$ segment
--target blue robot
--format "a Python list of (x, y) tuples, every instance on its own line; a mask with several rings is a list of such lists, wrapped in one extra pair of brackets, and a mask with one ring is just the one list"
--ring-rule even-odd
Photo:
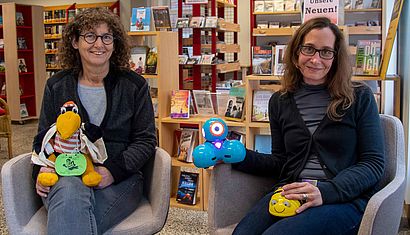
[(227, 140), (226, 137), (228, 133), (228, 128), (226, 124), (222, 119), (218, 118), (209, 118), (204, 124), (202, 128), (203, 137), (207, 140), (204, 144), (199, 145), (193, 150), (194, 165), (199, 168), (207, 168), (214, 165), (219, 161), (222, 161), (226, 163), (234, 163), (239, 162), (244, 160), (246, 153), (245, 148), (241, 142), (237, 140)]

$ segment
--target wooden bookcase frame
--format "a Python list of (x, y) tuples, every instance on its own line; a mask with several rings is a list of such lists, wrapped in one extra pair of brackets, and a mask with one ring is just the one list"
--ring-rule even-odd
[[(5, 64), (5, 72), (0, 74), (0, 79), (4, 80), (6, 84), (6, 95), (1, 97), (7, 100), (10, 110), (10, 116), (12, 121), (17, 121), (22, 123), (26, 120), (33, 119), (37, 119), (40, 112), (42, 97), (46, 79), (45, 76), (45, 61), (36, 59), (38, 57), (44, 57), (44, 42), (43, 25), (37, 22), (42, 22), (43, 16), (43, 7), (11, 3), (1, 3), (1, 14), (3, 18), (3, 24), (0, 28), (2, 36), (4, 39), (4, 48), (0, 52), (0, 56), (3, 57)], [(27, 72), (19, 72), (18, 67), (18, 58), (24, 58), (27, 66)], [(27, 45), (27, 49), (18, 49), (16, 41), (18, 37), (24, 37)], [(16, 12), (22, 12), (24, 19), (24, 25), (21, 26), (16, 24)], [(25, 103), (28, 113), (28, 117), (22, 117), (20, 113), (20, 105)]]

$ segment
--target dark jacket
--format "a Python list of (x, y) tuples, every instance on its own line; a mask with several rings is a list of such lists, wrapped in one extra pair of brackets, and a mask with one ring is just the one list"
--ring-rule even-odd
[(318, 155), (319, 159), (327, 168), (326, 173), (329, 179), (318, 183), (318, 187), (321, 193), (324, 204), (348, 202), (352, 200), (360, 210), (364, 211), (367, 201), (376, 191), (373, 187), (380, 179), (384, 171), (384, 144), (378, 110), (371, 90), (365, 86), (355, 88), (355, 102), (346, 111), (341, 121), (332, 121), (326, 115), (312, 135), (306, 126), (298, 110), (292, 93), (281, 96), (279, 92), (272, 96), (269, 103), (269, 113), (272, 142), (272, 155), (262, 154), (247, 150), (245, 161), (237, 164), (233, 164), (233, 168), (246, 172), (263, 175), (278, 177), (280, 183), (283, 184), (297, 181), (298, 177), (304, 166), (311, 151), (315, 151)]
[[(111, 67), (109, 73), (104, 79), (104, 83), (107, 99), (107, 107), (106, 112), (100, 127), (103, 133), (103, 137), (106, 147), (108, 158), (103, 164), (110, 172), (114, 178), (114, 183), (118, 183), (139, 171), (149, 158), (154, 157), (155, 152), (156, 140), (154, 116), (151, 98), (150, 97), (148, 84), (144, 78), (134, 72), (118, 70)], [(77, 91), (78, 81), (78, 74), (72, 70), (62, 70), (48, 80), (44, 92), (42, 107), (39, 122), (39, 133), (43, 130), (49, 128), (51, 124), (55, 123), (60, 112), (60, 107), (66, 102), (70, 100), (74, 101), (78, 107), (82, 122), (86, 123), (89, 122), (89, 117), (79, 98)], [(33, 173), (33, 179), (37, 178), (39, 166), (34, 166)]]

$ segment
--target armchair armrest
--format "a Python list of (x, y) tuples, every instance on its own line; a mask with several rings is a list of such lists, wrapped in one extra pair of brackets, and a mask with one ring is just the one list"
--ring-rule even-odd
[[(22, 227), (28, 223), (31, 218), (38, 210), (42, 205), (41, 198), (35, 193), (35, 186), (31, 176), (32, 171), (31, 158), (31, 153), (26, 153), (13, 158), (5, 163), (1, 171), (2, 181), (3, 202), (7, 221), (8, 224), (18, 224)], [(17, 231), (10, 231), (11, 235)], [(9, 228), (14, 228), (17, 226), (9, 226)]]
[[(152, 221), (152, 223), (158, 223), (166, 220), (167, 213), (163, 213), (168, 211), (170, 200), (170, 190), (171, 186), (170, 182), (171, 174), (171, 159), (168, 153), (164, 150), (157, 147), (155, 157), (151, 159), (145, 164), (143, 168), (144, 180), (144, 192), (152, 208), (153, 217), (157, 221)], [(163, 224), (161, 224), (160, 228), (162, 228)]]
[(245, 215), (254, 204), (261, 198), (273, 187), (275, 180), (271, 178), (260, 177), (233, 170), (230, 164), (221, 164), (214, 167), (212, 173), (210, 180), (208, 216), (209, 229), (211, 234), (225, 233), (231, 233), (231, 231), (234, 227)]

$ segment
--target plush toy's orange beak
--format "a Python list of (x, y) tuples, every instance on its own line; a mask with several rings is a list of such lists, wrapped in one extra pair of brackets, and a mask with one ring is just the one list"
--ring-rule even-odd
[(60, 114), (57, 119), (56, 125), (57, 131), (63, 139), (67, 139), (69, 138), (80, 128), (81, 120), (80, 116), (76, 113), (72, 111), (68, 111), (63, 114)]

